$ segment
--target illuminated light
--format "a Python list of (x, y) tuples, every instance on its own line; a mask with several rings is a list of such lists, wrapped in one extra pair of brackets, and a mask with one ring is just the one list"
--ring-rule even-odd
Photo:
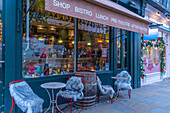
[(44, 29), (41, 25), (36, 29)]
[(109, 40), (106, 40), (106, 43), (109, 43)]
[(101, 43), (103, 42), (103, 39), (98, 39), (98, 42)]
[(51, 27), (50, 30), (57, 30), (53, 27)]
[(63, 40), (61, 39), (58, 40), (59, 43), (63, 43)]
[(93, 66), (92, 68), (91, 66), (91, 71), (95, 71)]
[(27, 36), (26, 35), (26, 33), (23, 33), (23, 37)]
[(44, 38), (43, 37), (39, 37), (40, 42), (41, 41), (44, 41)]
[(74, 41), (72, 41), (72, 44), (74, 44)]
[(117, 44), (120, 49), (120, 43), (117, 39)]
[(88, 41), (87, 45), (91, 45), (90, 41), (89, 43)]
[(85, 48), (84, 44), (83, 46), (82, 44), (82, 48)]

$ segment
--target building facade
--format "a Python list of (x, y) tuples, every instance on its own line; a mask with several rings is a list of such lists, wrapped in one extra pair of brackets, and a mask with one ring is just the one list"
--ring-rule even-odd
[[(169, 77), (170, 76), (169, 69), (169, 58), (170, 60), (169, 53), (169, 46), (170, 28), (170, 22), (169, 15), (170, 17), (169, 6), (169, 0), (153, 0), (149, 1), (146, 2), (148, 2), (147, 6), (145, 10), (145, 18), (153, 22), (149, 29), (149, 35), (144, 35), (144, 40), (146, 43), (151, 42), (154, 46), (157, 42), (158, 44), (157, 39), (162, 37), (165, 43), (165, 59), (165, 73), (162, 77), (161, 72), (161, 57), (160, 52), (161, 52), (159, 47), (147, 47), (147, 51), (144, 54), (143, 58), (142, 58), (144, 61), (143, 67), (144, 66), (146, 76), (145, 79), (142, 80), (142, 85), (146, 85), (151, 83), (156, 82), (163, 80), (163, 78)], [(152, 41), (153, 40), (155, 41)]]
[[(148, 34), (148, 26), (151, 23), (140, 16), (145, 16), (143, 11), (145, 7), (143, 2), (128, 3), (121, 4), (121, 2), (118, 4), (109, 0), (105, 1), (101, 0), (97, 0), (93, 1), (89, 0), (81, 1), (77, 0), (73, 1), (63, 0), (39, 0), (34, 4), (29, 13), (29, 17), (28, 22), (26, 18), (22, 19), (25, 14), (27, 7), (26, 1), (16, 0), (4, 0), (3, 3), (3, 38), (5, 46), (5, 63), (2, 76), (2, 87), (6, 88), (2, 90), (6, 100), (3, 100), (5, 113), (9, 112), (11, 105), (11, 100), (8, 88), (9, 82), (16, 80), (22, 79), (28, 82), (31, 87), (36, 94), (45, 100), (44, 107), (48, 107), (48, 96), (45, 90), (40, 87), (41, 83), (55, 81), (66, 82), (71, 74), (78, 70), (95, 71), (100, 78), (103, 84), (108, 84), (114, 86), (114, 81), (110, 78), (116, 75), (119, 71), (126, 70), (131, 74), (132, 79), (131, 83), (133, 88), (137, 88), (141, 86), (140, 79), (140, 58), (141, 48), (140, 44), (141, 40), (141, 34)], [(130, 5), (135, 4), (140, 6), (138, 9)], [(43, 72), (43, 70), (48, 64), (48, 71)], [(18, 113), (21, 111), (17, 108), (14, 110)], [(34, 1), (30, 0), (30, 4)], [(126, 6), (128, 9), (122, 7)], [(31, 69), (35, 70), (33, 73)], [(129, 9), (133, 9), (131, 12)]]

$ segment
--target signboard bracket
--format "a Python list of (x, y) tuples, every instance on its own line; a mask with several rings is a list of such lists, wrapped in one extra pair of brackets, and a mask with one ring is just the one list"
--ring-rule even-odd
[(17, 31), (18, 31), (23, 20), (29, 12), (32, 7), (36, 1), (37, 0), (34, 0), (27, 11), (26, 12), (25, 14), (19, 22), (18, 20), (17, 27)]

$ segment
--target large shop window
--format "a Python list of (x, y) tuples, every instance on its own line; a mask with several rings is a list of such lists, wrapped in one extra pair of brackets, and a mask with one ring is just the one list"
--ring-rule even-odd
[(117, 29), (117, 68), (121, 68), (121, 30), (119, 29)]
[(109, 32), (109, 26), (108, 26), (101, 24), (95, 23), (93, 22), (80, 19), (79, 18), (78, 31), (78, 63), (77, 70), (89, 70), (94, 71), (92, 70), (99, 71), (108, 71), (109, 69)]
[[(73, 73), (76, 70), (100, 71), (109, 71), (109, 56), (109, 26), (88, 21), (80, 19), (78, 19), (78, 32), (77, 43), (74, 42), (74, 28), (75, 18), (68, 16), (46, 11), (44, 10), (45, 8), (43, 0), (42, 2), (38, 1), (35, 3), (29, 14), (30, 15), (29, 24), (29, 36), (26, 29), (27, 28), (26, 24), (26, 20), (24, 20), (23, 29), (23, 45), (22, 74), (24, 78), (33, 78), (43, 76), (60, 75)], [(76, 53), (78, 58), (74, 59), (75, 51), (74, 47), (78, 47), (78, 53)], [(24, 0), (23, 10), (26, 11), (26, 1)], [(74, 69), (75, 66), (77, 69)], [(75, 63), (76, 60), (76, 65)]]
[[(161, 64), (160, 59), (160, 49), (157, 47), (147, 47), (147, 49), (148, 50), (144, 51), (143, 59), (142, 57), (143, 61), (144, 59), (143, 66), (145, 70), (144, 74), (149, 74), (153, 73), (160, 72), (160, 62)], [(156, 41), (153, 41), (153, 45), (157, 44), (156, 43)], [(149, 42), (147, 41), (149, 40), (145, 40), (145, 43)]]
[[(45, 20), (42, 21), (36, 18), (32, 18), (30, 22), (29, 38), (26, 37), (26, 32), (24, 26), (23, 41), (23, 76), (26, 77), (33, 77), (46, 76), (62, 74), (66, 74), (73, 73), (74, 71), (74, 18), (72, 17), (67, 16), (54, 13), (50, 12), (44, 12), (44, 14), (47, 13), (45, 17), (49, 17), (44, 21)], [(46, 18), (42, 17), (39, 18), (45, 19)], [(33, 13), (31, 14), (35, 14), (37, 13)]]
[[(2, 13), (1, 8), (0, 9), (0, 61), (2, 61), (2, 15), (1, 17)], [(0, 81), (2, 81), (2, 64), (0, 64)], [(1, 2), (2, 2), (2, 1), (1, 0)]]
[(124, 37), (123, 35), (123, 56), (124, 68), (127, 68), (127, 45), (128, 47), (127, 42), (127, 38), (128, 32), (124, 30), (123, 33)]
[(127, 42), (128, 36), (127, 38), (128, 34), (128, 31), (119, 29), (117, 29), (117, 68), (122, 68), (123, 69), (127, 68), (127, 63), (128, 65), (127, 60), (127, 50), (128, 46)]

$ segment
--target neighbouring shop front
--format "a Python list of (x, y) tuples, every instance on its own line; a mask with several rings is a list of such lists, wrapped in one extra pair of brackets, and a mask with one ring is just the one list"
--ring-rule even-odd
[[(132, 75), (132, 87), (135, 88), (140, 87), (140, 72), (141, 34), (148, 34), (148, 27), (150, 23), (134, 13), (113, 2), (109, 1), (104, 2), (101, 0), (90, 1), (90, 0), (83, 1), (77, 0), (72, 1), (64, 0), (38, 0), (29, 11), (29, 21), (23, 20), (23, 24), (20, 24), (21, 18), (25, 14), (27, 7), (26, 1), (18, 1), (17, 4), (11, 0), (12, 6), (5, 2), (5, 14), (10, 13), (12, 17), (19, 18), (19, 21), (14, 19), (14, 20), (5, 15), (5, 20), (10, 22), (11, 24), (5, 22), (5, 30), (6, 44), (5, 48), (6, 52), (5, 77), (5, 111), (7, 112), (11, 106), (11, 101), (8, 89), (8, 83), (14, 80), (23, 79), (27, 81), (36, 94), (45, 100), (44, 107), (47, 107), (49, 102), (47, 92), (39, 86), (43, 83), (55, 81), (66, 82), (69, 76), (78, 70), (96, 71), (97, 75), (100, 77), (103, 84), (109, 84), (113, 86), (114, 81), (110, 78), (123, 70), (127, 70)], [(13, 7), (16, 11), (12, 11)], [(30, 1), (31, 4), (34, 1)]]
[(146, 14), (145, 18), (152, 21), (153, 22), (149, 29), (149, 35), (143, 35), (143, 57), (142, 55), (143, 62), (144, 74), (147, 76), (143, 79), (142, 80), (142, 85), (145, 85), (149, 84), (163, 80), (163, 78), (169, 77), (169, 41), (170, 31), (169, 27), (170, 23), (167, 17), (166, 17), (157, 10), (151, 6), (149, 5), (147, 5), (146, 10)]

